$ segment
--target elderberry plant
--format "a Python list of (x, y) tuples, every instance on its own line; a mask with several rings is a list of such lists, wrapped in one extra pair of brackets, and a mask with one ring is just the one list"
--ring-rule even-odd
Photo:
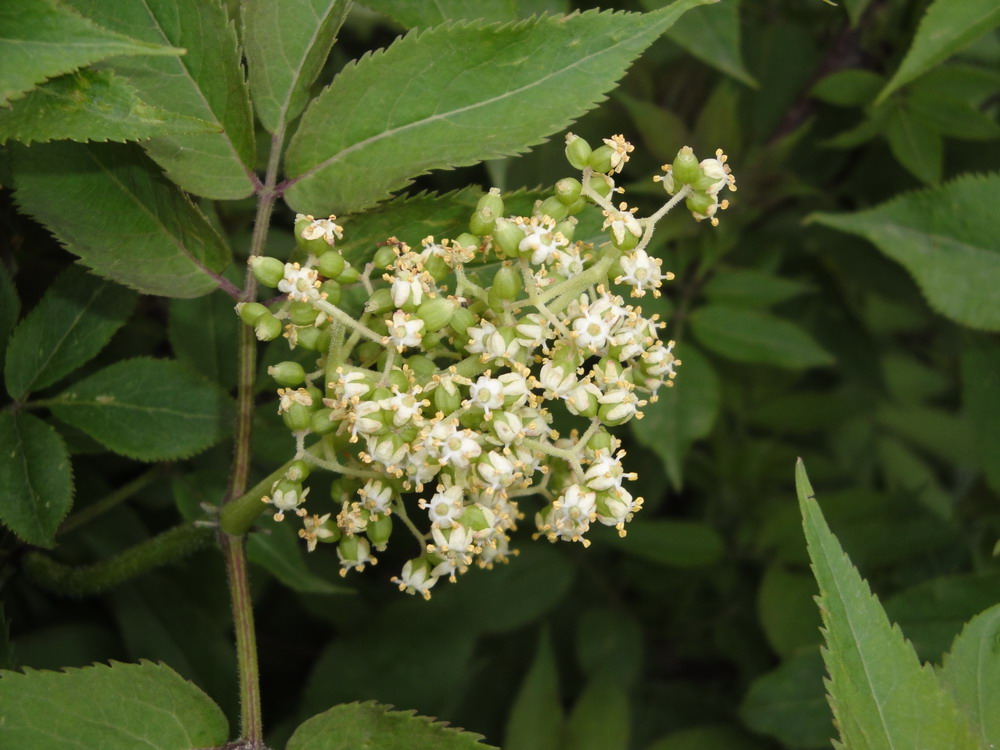
[[(661, 341), (663, 322), (623, 299), (659, 296), (662, 283), (673, 278), (646, 250), (658, 221), (683, 200), (695, 219), (717, 224), (716, 211), (728, 207), (721, 191), (737, 189), (724, 153), (701, 161), (685, 146), (655, 179), (671, 197), (655, 213), (641, 219), (624, 201), (615, 205), (610, 196), (625, 191), (615, 183), (634, 147), (616, 134), (594, 150), (582, 137), (566, 135), (566, 158), (581, 174), (557, 181), (551, 195), (537, 201), (531, 216), (507, 216), (499, 189), (492, 189), (479, 200), (466, 231), (454, 237), (425, 237), (417, 250), (391, 236), (360, 271), (345, 261), (337, 245), (345, 233), (334, 216), (324, 219), (298, 214), (294, 232), (303, 261), (283, 262), (267, 255), (249, 259), (256, 279), (281, 293), (269, 307), (255, 301), (236, 306), (241, 319), (264, 341), (283, 335), (290, 346), (319, 354), (310, 373), (297, 361), (280, 362), (267, 370), (278, 384), (279, 413), (297, 441), (295, 459), (261, 500), (272, 505), (276, 522), (292, 511), (303, 520), (298, 533), (312, 552), (319, 543), (336, 543), (342, 575), (378, 562), (371, 552), (385, 550), (395, 524), (402, 524), (416, 539), (422, 554), (406, 562), (394, 581), (402, 591), (430, 598), (430, 590), (443, 576), (453, 581), (473, 564), (488, 568), (509, 558), (511, 533), (536, 495), (542, 503), (534, 512), (535, 537), (590, 544), (585, 535), (593, 522), (615, 527), (620, 535), (642, 504), (622, 483), (637, 476), (623, 469), (621, 443), (608, 430), (644, 416), (641, 410), (676, 374), (675, 341)], [(590, 203), (602, 210), (607, 241), (597, 245), (574, 240), (577, 214)], [(317, 467), (339, 474), (332, 486), (333, 506), (312, 496), (304, 481)], [(338, 305), (345, 285), (361, 285), (368, 300), (358, 320)], [(554, 411), (567, 411), (579, 424), (568, 432), (552, 429)]]

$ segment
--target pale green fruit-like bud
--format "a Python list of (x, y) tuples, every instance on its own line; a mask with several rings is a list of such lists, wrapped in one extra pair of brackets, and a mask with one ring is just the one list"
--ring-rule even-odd
[(599, 428), (597, 432), (591, 437), (587, 444), (587, 449), (595, 453), (601, 451), (610, 452), (614, 446), (613, 438), (609, 432), (603, 428)]
[(450, 323), (450, 327), (458, 337), (462, 338), (466, 337), (467, 329), (476, 323), (475, 315), (467, 308), (459, 306), (454, 311)]
[[(405, 373), (400, 370), (393, 369), (388, 376), (388, 382), (390, 390), (394, 386), (401, 392), (407, 392), (410, 387), (410, 382)], [(379, 396), (380, 399), (388, 396)]]
[(494, 217), (502, 216), (504, 212), (504, 203), (501, 197), (499, 188), (492, 188), (486, 194), (479, 199), (477, 206), (477, 211), (490, 210)]
[(389, 288), (383, 287), (374, 291), (365, 306), (366, 311), (380, 315), (394, 309), (391, 292)]
[(293, 361), (284, 361), (268, 368), (268, 373), (279, 385), (287, 387), (294, 387), (300, 385), (305, 379), (305, 373), (304, 369), (300, 363)]
[(459, 390), (456, 389), (449, 393), (444, 387), (438, 386), (433, 390), (432, 398), (435, 409), (445, 414), (449, 414), (460, 408), (462, 401), (462, 396)]
[(254, 323), (256, 337), (262, 341), (270, 341), (281, 335), (283, 329), (281, 322), (275, 316), (268, 312), (260, 316)]
[(480, 237), (490, 234), (494, 231), (497, 215), (489, 207), (477, 210), (470, 219), (469, 224), (469, 229), (472, 234)]
[(504, 218), (497, 218), (492, 236), (494, 244), (506, 254), (510, 256), (517, 255), (519, 244), (525, 239), (525, 234), (514, 222)]
[(345, 264), (345, 268), (336, 279), (337, 282), (343, 285), (356, 283), (360, 278), (360, 272), (349, 264)]
[(329, 347), (331, 338), (328, 331), (311, 326), (307, 326), (298, 329), (297, 334), (297, 346), (298, 346), (310, 351), (321, 352), (326, 352)]
[[(407, 358), (406, 362), (410, 368), (421, 380), (428, 379), (438, 371), (438, 368), (434, 361), (428, 357), (423, 355), (414, 355)], [(422, 341), (426, 346), (427, 337)]]
[(567, 133), (565, 154), (568, 161), (573, 168), (582, 170), (588, 166), (592, 151), (590, 145), (582, 138), (571, 133)]
[(287, 428), (293, 432), (301, 432), (309, 429), (312, 414), (312, 410), (303, 404), (293, 403), (288, 409), (282, 413), (282, 418)]
[(331, 304), (336, 305), (340, 302), (342, 295), (342, 290), (340, 284), (331, 279), (322, 283), (320, 287), (321, 297), (324, 293), (326, 295), (325, 300)]
[(339, 426), (340, 422), (332, 420), (333, 410), (325, 407), (317, 410), (312, 413), (310, 419), (310, 431), (318, 435), (326, 435), (333, 431)]
[(679, 189), (682, 185), (694, 183), (704, 175), (699, 165), (699, 161), (690, 147), (686, 146), (680, 149), (673, 163), (671, 172), (676, 189)]
[(441, 282), (451, 273), (451, 269), (444, 259), (436, 255), (432, 255), (424, 261), (424, 269), (429, 273), (436, 282)]
[(639, 237), (634, 234), (630, 231), (626, 231), (622, 233), (621, 241), (619, 242), (614, 232), (609, 229), (608, 235), (612, 245), (619, 250), (626, 251), (633, 249), (638, 243)]
[(240, 303), (237, 307), (237, 311), (244, 323), (248, 325), (253, 326), (261, 316), (269, 313), (268, 308), (262, 304), (257, 302), (251, 302), (247, 303)]
[(481, 238), (467, 232), (466, 232), (459, 235), (454, 241), (454, 243), (463, 248), (471, 248), (477, 250), (480, 246), (481, 242)]
[(314, 324), (318, 316), (318, 312), (307, 302), (294, 302), (289, 305), (288, 310), (291, 322), (298, 326), (306, 326)]
[(317, 264), (317, 269), (320, 274), (330, 279), (335, 279), (342, 273), (345, 268), (346, 264), (345, 260), (339, 251), (335, 250), (327, 250), (318, 257)]
[(417, 308), (416, 316), (424, 321), (424, 331), (437, 331), (449, 324), (452, 318), (456, 305), (453, 301), (444, 297), (436, 297), (425, 301)]
[(296, 460), (290, 465), (285, 474), (285, 479), (294, 482), (302, 482), (311, 474), (311, 466), (302, 460)]
[(366, 535), (377, 551), (384, 551), (391, 534), (393, 525), (391, 515), (381, 515), (375, 520), (369, 520), (366, 530)]
[(248, 263), (250, 266), (253, 274), (259, 283), (271, 288), (276, 288), (279, 282), (284, 278), (285, 270), (285, 264), (276, 258), (265, 256), (257, 256), (249, 259)]
[(601, 145), (590, 154), (589, 165), (596, 173), (606, 173), (612, 171), (612, 165), (611, 160), (615, 150), (606, 145)]
[(372, 260), (373, 266), (377, 269), (385, 270), (397, 260), (397, 255), (394, 247), (390, 245), (384, 245), (377, 250)]
[(568, 206), (572, 204), (579, 198), (582, 187), (580, 181), (572, 177), (568, 177), (562, 179), (555, 183), (554, 190), (555, 197), (561, 202)]
[(584, 209), (589, 201), (581, 195), (572, 203), (567, 206), (567, 211), (570, 216), (574, 216)]
[(460, 517), (459, 520), (462, 525), (475, 531), (482, 531), (492, 525), (492, 520), (487, 518), (482, 507), (475, 505), (471, 505), (466, 508)]
[(555, 227), (555, 231), (562, 234), (568, 241), (572, 241), (577, 224), (577, 220), (571, 218), (561, 222)]
[(707, 215), (708, 211), (716, 204), (716, 198), (703, 193), (692, 193), (685, 201), (686, 206), (691, 212), (703, 215)]
[(567, 206), (554, 196), (550, 196), (541, 202), (536, 208), (534, 212), (536, 216), (541, 217), (547, 216), (557, 222), (564, 220), (569, 215)]
[(612, 191), (612, 183), (607, 180), (603, 175), (593, 175), (588, 182), (590, 189), (598, 195), (606, 198)]
[(495, 294), (499, 299), (506, 300), (514, 300), (522, 290), (523, 284), (520, 273), (514, 268), (508, 265), (503, 265), (498, 270), (493, 280), (492, 286), (490, 291)]

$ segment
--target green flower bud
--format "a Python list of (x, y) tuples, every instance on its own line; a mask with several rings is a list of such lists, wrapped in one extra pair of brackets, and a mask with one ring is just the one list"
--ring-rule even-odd
[(326, 301), (336, 306), (340, 301), (342, 296), (342, 290), (340, 284), (334, 280), (330, 279), (321, 284), (320, 289), (320, 293), (326, 295)]
[(322, 392), (317, 387), (310, 385), (305, 389), (312, 399), (312, 404), (310, 407), (313, 411), (321, 404), (323, 396)]
[(298, 346), (310, 351), (321, 352), (326, 352), (329, 347), (331, 338), (329, 332), (323, 329), (319, 329), (314, 326), (298, 327), (297, 334), (297, 346)]
[(475, 212), (471, 217), (469, 223), (469, 229), (472, 234), (481, 237), (490, 234), (494, 231), (497, 215), (488, 208), (483, 208)]
[(469, 327), (475, 325), (476, 320), (475, 316), (469, 309), (459, 306), (454, 311), (449, 324), (451, 328), (459, 338), (465, 338)]
[(599, 428), (587, 443), (587, 448), (595, 453), (599, 451), (603, 451), (610, 452), (614, 446), (613, 438), (609, 432), (603, 428)]
[(570, 216), (574, 216), (584, 209), (589, 201), (581, 195), (572, 203), (567, 206), (567, 211)]
[(568, 206), (572, 204), (579, 198), (582, 187), (580, 181), (572, 177), (568, 177), (562, 179), (555, 183), (554, 190), (555, 197), (561, 202)]
[(499, 188), (491, 188), (487, 193), (480, 198), (477, 204), (477, 211), (490, 210), (495, 218), (503, 215), (504, 211), (504, 205)]
[(281, 335), (283, 328), (282, 323), (275, 316), (268, 312), (258, 318), (254, 324), (256, 337), (262, 341), (270, 341)]
[(442, 331), (434, 332), (429, 332), (424, 335), (421, 341), (422, 348), (426, 351), (432, 351), (439, 347), (444, 341), (446, 331), (443, 329)]
[(357, 355), (358, 361), (362, 363), (369, 362), (375, 360), (384, 349), (374, 341), (365, 340), (357, 345), (354, 350)]
[(360, 279), (360, 272), (349, 264), (345, 264), (344, 270), (337, 276), (335, 280), (342, 285), (352, 284), (356, 282)]
[(619, 250), (626, 251), (633, 249), (638, 244), (639, 238), (630, 231), (626, 231), (623, 233), (621, 242), (618, 241), (613, 231), (609, 229), (607, 233), (611, 244)]
[(503, 300), (512, 300), (516, 299), (523, 286), (521, 275), (516, 269), (505, 263), (497, 272), (494, 278), (490, 292)]
[[(411, 384), (405, 373), (399, 369), (393, 369), (389, 374), (387, 379), (390, 389), (394, 386), (401, 392), (405, 392), (409, 391)], [(392, 395), (391, 390), (387, 396), (380, 396), (381, 399)]]
[(475, 531), (481, 531), (491, 526), (491, 522), (486, 516), (482, 508), (476, 505), (467, 506), (459, 519), (462, 525)]
[(302, 482), (311, 474), (311, 466), (303, 460), (296, 460), (290, 465), (285, 474), (285, 479), (294, 482)]
[(617, 426), (625, 423), (632, 419), (634, 415), (630, 410), (623, 416), (612, 418), (612, 415), (621, 408), (619, 404), (602, 404), (598, 410), (597, 415), (598, 419), (604, 424), (608, 426)]
[(703, 172), (700, 168), (698, 160), (693, 151), (690, 147), (686, 146), (679, 150), (673, 162), (671, 172), (674, 182), (675, 188), (678, 189), (683, 185), (693, 183), (703, 176)]
[(455, 411), (460, 408), (462, 401), (462, 397), (461, 393), (457, 388), (450, 392), (442, 386), (437, 386), (432, 393), (432, 400), (435, 409), (447, 415)]
[(390, 288), (385, 287), (374, 290), (365, 307), (365, 311), (380, 315), (394, 309), (391, 292)]
[(386, 269), (396, 261), (397, 257), (395, 246), (389, 245), (384, 245), (377, 250), (372, 260), (373, 265), (377, 269)]
[(335, 250), (327, 250), (318, 256), (317, 265), (317, 269), (320, 274), (330, 279), (336, 279), (343, 271), (346, 265), (345, 260), (339, 251)]
[(568, 207), (555, 196), (551, 196), (541, 202), (535, 209), (534, 214), (539, 217), (547, 216), (558, 222), (564, 220), (568, 215)]
[[(430, 358), (424, 355), (412, 355), (406, 359), (406, 363), (421, 381), (428, 379), (435, 374), (438, 370), (436, 363)], [(426, 347), (426, 335), (423, 342)]]
[(375, 519), (369, 520), (366, 530), (366, 534), (368, 538), (377, 551), (384, 551), (392, 531), (392, 519), (391, 515), (382, 515)]
[(451, 269), (441, 256), (431, 255), (424, 261), (424, 269), (438, 282), (442, 281), (451, 273)]
[(565, 154), (568, 161), (575, 169), (583, 169), (588, 166), (592, 151), (590, 145), (582, 138), (571, 133), (567, 133)]
[(417, 309), (416, 316), (424, 321), (424, 331), (438, 331), (449, 323), (457, 306), (453, 300), (443, 297), (435, 297), (424, 301)]
[(497, 218), (492, 235), (495, 246), (501, 250), (508, 256), (514, 256), (518, 254), (518, 248), (520, 243), (525, 237), (524, 232), (517, 227), (516, 223), (504, 218)]
[(340, 422), (330, 419), (334, 413), (332, 409), (324, 407), (312, 412), (310, 419), (310, 431), (318, 435), (326, 435), (333, 431), (339, 426)]
[(454, 241), (454, 243), (463, 248), (472, 248), (478, 250), (481, 243), (481, 238), (466, 232), (459, 235)]
[(312, 410), (303, 404), (293, 403), (288, 410), (282, 413), (282, 418), (287, 428), (293, 432), (300, 432), (308, 430), (310, 425), (312, 414)]
[(575, 231), (578, 222), (574, 219), (569, 219), (561, 222), (555, 227), (555, 231), (562, 234), (568, 241), (572, 241)]
[(589, 161), (589, 165), (596, 173), (609, 173), (612, 169), (611, 158), (614, 153), (613, 149), (605, 144), (600, 146), (592, 151)]
[(702, 193), (694, 193), (687, 197), (685, 204), (689, 211), (702, 215), (707, 215), (707, 213), (716, 202), (715, 197)]
[(612, 191), (612, 183), (607, 180), (603, 175), (593, 175), (588, 182), (590, 189), (598, 195), (605, 198), (609, 196)]
[(314, 324), (318, 316), (318, 312), (307, 302), (294, 302), (289, 305), (288, 310), (291, 322), (296, 325), (301, 326), (308, 326)]
[(304, 369), (300, 363), (293, 361), (285, 361), (268, 367), (267, 373), (280, 385), (287, 387), (294, 387), (300, 385), (305, 379), (305, 373)]
[(240, 303), (237, 307), (237, 311), (244, 323), (248, 325), (253, 326), (261, 316), (269, 313), (268, 308), (262, 304), (257, 302), (251, 302), (247, 303)]
[(256, 256), (250, 258), (248, 262), (255, 278), (262, 284), (267, 287), (276, 288), (279, 282), (284, 278), (285, 268), (285, 264), (276, 258), (265, 256)]

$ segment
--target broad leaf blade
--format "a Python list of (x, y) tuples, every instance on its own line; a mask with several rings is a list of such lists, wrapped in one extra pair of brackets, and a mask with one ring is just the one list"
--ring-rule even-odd
[[(741, 53), (739, 16), (740, 0), (728, 0), (698, 9), (682, 18), (666, 33), (671, 40), (692, 55), (727, 75), (753, 88), (759, 85), (747, 69)], [(643, 4), (647, 7), (658, 7), (665, 3), (646, 0)]]
[(212, 123), (149, 106), (140, 99), (137, 91), (123, 80), (109, 72), (85, 69), (58, 77), (32, 90), (10, 107), (0, 110), (0, 144), (10, 139), (26, 143), (65, 139), (80, 141), (124, 141), (148, 139), (158, 135), (181, 133), (204, 133), (217, 131)]
[(147, 0), (143, 2), (109, 3), (105, 0), (71, 0), (72, 4), (87, 16), (107, 27), (150, 42), (176, 45), (191, 50), (189, 54), (179, 58), (141, 58), (114, 60), (114, 71), (128, 80), (146, 104), (212, 123), (215, 133), (161, 136), (143, 144), (148, 153), (167, 173), (170, 178), (188, 192), (215, 199), (234, 199), (246, 197), (254, 190), (251, 175), (256, 158), (251, 108), (235, 29), (220, 0)]
[(943, 168), (943, 145), (941, 135), (922, 118), (902, 108), (896, 108), (890, 113), (886, 122), (886, 136), (893, 155), (909, 172), (923, 182), (932, 185), (940, 182)]
[(248, 62), (250, 88), (253, 95), (253, 104), (264, 127), (272, 133), (285, 126), (300, 114), (308, 102), (309, 88), (321, 71), (331, 48), (352, 4), (352, 0), (288, 0), (278, 3), (268, 0), (250, 0), (241, 5), (242, 37)]
[(626, 750), (629, 746), (631, 719), (629, 700), (623, 689), (617, 682), (601, 674), (590, 679), (576, 703), (566, 723), (566, 734), (567, 746), (576, 750)]
[(219, 286), (213, 274), (222, 270), (229, 261), (229, 250), (213, 228), (191, 201), (165, 178), (137, 147), (62, 142), (15, 149), (16, 198), (23, 209), (41, 222), (73, 253), (99, 274), (145, 293), (179, 297), (194, 297), (208, 293)]
[(303, 558), (305, 547), (292, 530), (290, 524), (277, 523), (269, 526), (268, 531), (251, 534), (247, 540), (247, 556), (248, 560), (264, 568), (283, 584), (300, 593), (313, 594), (341, 594), (354, 593), (351, 589), (331, 582), (310, 572)]
[(911, 46), (897, 71), (879, 95), (878, 101), (882, 101), (892, 93), (960, 50), (1000, 23), (1000, 6), (993, 0), (935, 0), (926, 11)]
[(693, 568), (711, 565), (720, 559), (724, 550), (724, 544), (718, 533), (705, 522), (660, 519), (650, 520), (636, 520), (629, 525), (626, 537), (610, 536), (608, 542), (620, 548), (624, 553), (669, 567)]
[(73, 747), (107, 750), (134, 750), (139, 747), (155, 750), (183, 750), (221, 745), (227, 740), (228, 722), (219, 707), (196, 686), (180, 677), (166, 665), (148, 662), (125, 664), (112, 662), (110, 666), (100, 665), (60, 672), (38, 671), (0, 673), (0, 746), (22, 750), (49, 750)]
[[(478, 0), (474, 3), (463, 0), (435, 0), (435, 2), (412, 2), (412, 0), (366, 0), (365, 6), (391, 17), (407, 29), (432, 27), (447, 22), (461, 19), (494, 22), (509, 22), (532, 13), (561, 12), (558, 6), (565, 5), (557, 0), (548, 0), (544, 2), (537, 0)], [(518, 6), (531, 6), (526, 8)]]
[(13, 398), (20, 399), (30, 392), (52, 384), (83, 365), (99, 353), (130, 315), (138, 296), (129, 289), (92, 275), (79, 266), (72, 266), (61, 274), (38, 304), (20, 324), (11, 339), (5, 371), (7, 390)]
[(511, 707), (505, 728), (504, 750), (548, 750), (559, 746), (564, 719), (559, 690), (557, 666), (548, 630), (544, 629), (540, 632), (536, 654)]
[(681, 0), (653, 15), (591, 11), (563, 18), (545, 17), (498, 27), (479, 24), (447, 24), (422, 33), (412, 33), (379, 52), (346, 67), (307, 109), (287, 151), (286, 168), (293, 181), (284, 197), (292, 208), (310, 214), (347, 213), (368, 207), (429, 170), (472, 164), (482, 160), (521, 152), (559, 130), (601, 100), (631, 61), (688, 10), (704, 0)]
[(175, 357), (196, 372), (228, 389), (235, 387), (237, 379), (238, 345), (240, 338), (240, 320), (233, 312), (234, 302), (229, 296), (219, 291), (196, 299), (171, 299), (168, 312), (167, 335)]
[[(22, 412), (2, 411), (0, 417), (0, 518), (7, 527), (26, 542), (43, 547), (53, 547), (56, 528), (71, 507), (73, 493), (72, 467), (63, 440), (53, 428), (33, 415)], [(0, 720), (0, 738), (3, 727)]]
[(338, 705), (311, 718), (298, 727), (286, 746), (286, 750), (353, 750), (364, 746), (373, 750), (483, 750), (489, 746), (479, 743), (480, 736), (455, 729), (409, 712), (394, 711), (373, 702)]
[(988, 482), (995, 492), (1000, 496), (1000, 343), (983, 335), (968, 335), (963, 342), (961, 357), (962, 398), (964, 411), (972, 424), (976, 451)]
[(215, 385), (203, 380), (175, 361), (138, 358), (114, 364), (77, 383), (52, 401), (51, 408), (58, 418), (82, 430), (115, 452), (143, 461), (167, 460), (187, 457), (207, 448), (222, 439), (229, 432), (232, 407), (230, 399)]
[(995, 282), (1000, 276), (1000, 249), (997, 245), (994, 212), (1000, 197), (1000, 173), (986, 176), (967, 175), (937, 188), (905, 194), (872, 209), (851, 214), (814, 214), (811, 219), (827, 226), (867, 238), (886, 255), (906, 267), (924, 294), (932, 308), (949, 318), (968, 327), (984, 330), (1000, 330), (1000, 286)]
[(826, 647), (823, 654), (829, 675), (828, 688), (830, 702), (841, 733), (841, 742), (852, 750), (925, 747), (982, 750), (957, 707), (930, 667), (921, 665), (914, 651), (897, 627), (891, 625), (882, 607), (830, 531), (822, 515), (800, 459), (796, 468), (796, 485), (812, 567), (820, 588), (818, 601), (825, 628)]
[(4, 105), (48, 79), (113, 56), (142, 55), (158, 55), (179, 56), (185, 50), (130, 38), (101, 27), (54, 0), (18, 0), (0, 4), (0, 57), (4, 62), (0, 70), (0, 105)]
[(12, 279), (5, 265), (0, 262), (0, 366), (4, 363), (6, 348), (8, 344), (8, 337), (16, 325), (20, 311), (21, 303)]
[(945, 657), (939, 674), (945, 684), (976, 727), (985, 746), (991, 748), (1000, 745), (1000, 636), (1000, 605), (996, 605), (973, 618), (955, 640), (950, 652)]

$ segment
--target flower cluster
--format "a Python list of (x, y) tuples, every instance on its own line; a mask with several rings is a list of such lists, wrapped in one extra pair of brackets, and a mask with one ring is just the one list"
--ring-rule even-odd
[[(504, 200), (495, 188), (481, 198), (464, 233), (452, 238), (425, 237), (417, 248), (390, 237), (361, 272), (346, 262), (336, 246), (343, 233), (334, 218), (297, 217), (295, 232), (302, 257), (300, 263), (260, 257), (250, 260), (257, 279), (284, 294), (270, 309), (256, 302), (240, 306), (240, 315), (266, 341), (283, 333), (291, 346), (318, 353), (312, 373), (295, 361), (282, 362), (268, 370), (279, 386), (279, 413), (296, 438), (298, 455), (264, 500), (273, 506), (276, 521), (292, 511), (303, 519), (299, 533), (311, 551), (320, 543), (336, 543), (343, 574), (376, 562), (373, 553), (385, 548), (394, 527), (402, 524), (418, 539), (419, 552), (393, 579), (402, 590), (427, 596), (441, 577), (453, 580), (474, 564), (487, 567), (510, 556), (510, 533), (528, 512), (525, 503), (539, 497), (532, 514), (537, 537), (590, 544), (586, 535), (595, 522), (616, 528), (620, 534), (643, 502), (627, 490), (621, 443), (608, 430), (642, 416), (642, 409), (675, 374), (674, 342), (660, 340), (661, 321), (625, 300), (658, 293), (663, 282), (672, 278), (646, 250), (656, 222), (677, 202), (733, 184), (723, 157), (700, 164), (697, 176), (685, 183), (688, 149), (680, 151), (668, 191), (675, 197), (652, 217), (640, 218), (625, 204), (607, 200), (634, 147), (618, 134), (596, 149), (570, 134), (566, 156), (582, 177), (562, 179), (529, 216), (505, 215)], [(330, 512), (310, 514), (303, 504), (316, 502), (303, 482), (316, 467), (335, 471)], [(603, 211), (608, 241), (599, 247), (575, 240), (576, 214), (593, 204)], [(353, 315), (341, 300), (344, 285), (362, 285), (368, 302)], [(552, 428), (558, 412), (577, 418), (577, 428), (561, 433)]]

